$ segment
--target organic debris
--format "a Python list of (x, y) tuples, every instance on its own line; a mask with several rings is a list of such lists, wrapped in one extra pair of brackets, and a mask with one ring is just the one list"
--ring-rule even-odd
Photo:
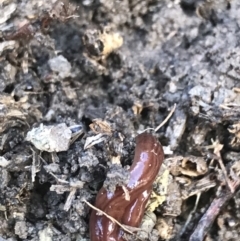
[(135, 228), (124, 226), (116, 220), (125, 231), (126, 240), (142, 240), (155, 241), (159, 240), (180, 241), (190, 240), (199, 241), (203, 239), (214, 241), (224, 240), (238, 241), (240, 236), (239, 219), (240, 215), (239, 182), (240, 165), (239, 161), (240, 143), (239, 124), (240, 102), (239, 41), (240, 3), (236, 0), (214, 0), (133, 1), (92, 0), (74, 1), (70, 0), (26, 1), (0, 0), (0, 194), (0, 240), (29, 240), (65, 241), (89, 239), (89, 216), (99, 189), (103, 186), (111, 193), (118, 187), (123, 189), (125, 202), (132, 199), (126, 186), (133, 158), (136, 136), (145, 131), (151, 131), (163, 145), (165, 160), (153, 187), (153, 191), (141, 227)]

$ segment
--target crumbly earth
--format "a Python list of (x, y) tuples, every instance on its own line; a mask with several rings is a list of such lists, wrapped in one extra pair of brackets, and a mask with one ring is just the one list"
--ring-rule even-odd
[[(45, 12), (51, 11), (54, 1), (28, 1), (0, 0), (0, 215), (0, 240), (52, 241), (89, 240), (89, 218), (90, 208), (85, 201), (93, 204), (98, 190), (103, 185), (113, 192), (116, 185), (125, 185), (129, 176), (127, 170), (133, 158), (136, 135), (148, 128), (155, 128), (162, 123), (176, 103), (176, 109), (168, 122), (155, 133), (164, 147), (166, 159), (163, 169), (170, 169), (168, 190), (163, 203), (155, 207), (155, 229), (148, 235), (147, 240), (188, 240), (199, 220), (214, 199), (227, 186), (223, 173), (213, 153), (218, 147), (229, 179), (236, 181), (240, 172), (239, 156), (240, 146), (239, 136), (240, 76), (240, 30), (240, 4), (238, 0), (181, 0), (123, 0), (119, 1), (105, 0), (86, 0), (70, 2), (72, 10), (67, 19), (57, 15), (44, 32), (39, 29), (28, 39), (19, 37), (11, 41), (4, 38), (28, 22), (32, 23)], [(239, 192), (235, 191), (233, 197), (222, 209), (205, 238), (209, 241), (238, 241), (240, 234)], [(67, 150), (53, 152), (48, 144), (49, 136), (39, 135), (35, 137), (40, 144), (36, 146), (26, 139), (28, 132), (41, 126), (55, 126), (63, 123), (77, 136), (64, 146)], [(184, 226), (194, 206), (199, 192), (202, 196), (188, 224)], [(57, 149), (63, 135), (51, 134)], [(163, 189), (156, 184), (153, 190), (160, 195)], [(39, 147), (43, 143), (49, 149)]]

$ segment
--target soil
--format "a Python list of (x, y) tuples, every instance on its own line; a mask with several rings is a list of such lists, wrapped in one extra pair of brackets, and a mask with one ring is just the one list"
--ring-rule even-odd
[[(145, 240), (189, 240), (202, 217), (216, 198), (228, 197), (210, 223), (205, 239), (209, 241), (238, 241), (240, 234), (240, 222), (238, 180), (240, 172), (239, 156), (240, 148), (239, 139), (240, 73), (239, 69), (240, 37), (240, 4), (238, 0), (205, 0), (146, 0), (142, 1), (128, 0), (85, 0), (72, 2), (58, 1), (59, 6), (52, 1), (1, 0), (0, 5), (0, 210), (0, 241), (32, 240), (51, 241), (89, 240), (89, 216), (91, 209), (85, 201), (93, 204), (98, 190), (103, 186), (112, 192), (117, 185), (125, 185), (129, 176), (127, 169), (134, 155), (135, 137), (146, 129), (155, 129), (162, 123), (176, 104), (176, 108), (168, 121), (154, 134), (164, 146), (165, 160), (160, 176), (167, 170), (166, 192), (162, 192), (162, 182), (154, 184), (154, 191), (158, 197), (165, 196), (161, 203), (150, 205), (156, 219)], [(42, 17), (47, 13), (52, 20), (43, 22)], [(204, 235), (190, 241), (204, 240)], [(232, 195), (228, 192), (232, 186)]]

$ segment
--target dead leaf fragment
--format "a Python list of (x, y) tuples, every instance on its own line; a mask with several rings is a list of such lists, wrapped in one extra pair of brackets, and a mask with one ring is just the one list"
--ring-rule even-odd
[(162, 196), (158, 195), (153, 191), (152, 192), (150, 202), (150, 204), (148, 204), (147, 211), (153, 212), (156, 208), (166, 200), (166, 196)]
[(160, 218), (157, 221), (156, 228), (158, 231), (161, 239), (166, 240), (170, 240), (168, 239), (172, 238), (173, 234), (173, 225), (169, 225), (165, 220), (166, 219)]
[(233, 179), (235, 179), (235, 180), (240, 178), (240, 161), (236, 161), (231, 167), (230, 170), (230, 174)]
[(185, 157), (177, 156), (179, 157), (170, 158), (167, 160), (173, 164), (170, 166), (170, 171), (172, 175), (177, 176), (182, 174), (188, 176), (192, 177), (196, 177), (202, 175), (204, 175), (208, 170), (207, 164), (203, 158), (202, 157), (198, 157), (192, 156)]
[(112, 134), (112, 130), (110, 124), (106, 121), (99, 119), (94, 119), (92, 124), (89, 125), (90, 129), (97, 134), (101, 133), (105, 134), (110, 135)]
[(84, 151), (85, 150), (92, 147), (93, 146), (106, 140), (105, 136), (102, 134), (98, 134), (98, 135), (90, 137), (87, 137), (84, 147)]
[(216, 181), (211, 179), (211, 177), (209, 174), (201, 179), (196, 181), (192, 181), (190, 185), (186, 186), (183, 186), (181, 189), (182, 199), (184, 199), (184, 200), (191, 196), (196, 195), (200, 193), (204, 192), (216, 186)]
[(143, 109), (143, 105), (141, 103), (137, 102), (136, 101), (132, 107), (132, 109), (135, 116), (136, 114), (136, 116), (141, 114), (141, 113)]
[(121, 47), (123, 43), (123, 39), (120, 34), (111, 30), (110, 27), (105, 27), (102, 31), (96, 30), (87, 30), (83, 37), (83, 42), (87, 52), (89, 56), (95, 59), (101, 59), (105, 58), (111, 53)]
[(238, 123), (233, 125), (232, 124), (232, 129), (229, 128), (228, 131), (233, 134), (234, 134), (234, 136), (231, 141), (231, 143), (232, 145), (240, 143), (240, 123)]
[(1, 94), (0, 97), (0, 133), (13, 126), (17, 126), (19, 122), (26, 125), (26, 121), (29, 117), (33, 117), (37, 120), (39, 120), (42, 116), (42, 114), (35, 105), (31, 105), (26, 101), (28, 101), (28, 97), (27, 95), (19, 99), (19, 101), (15, 101), (15, 100), (12, 95), (5, 94)]
[(12, 40), (8, 41), (5, 41), (0, 43), (0, 53), (1, 55), (3, 51), (8, 49), (12, 49), (11, 50), (15, 48), (17, 44), (16, 45), (16, 41)]
[(157, 194), (153, 190), (150, 199), (147, 206), (147, 210), (151, 212), (152, 212), (160, 205), (166, 200), (168, 184), (169, 176), (169, 170), (167, 168), (163, 173), (163, 174), (161, 175), (156, 179), (155, 183), (158, 187), (158, 191), (159, 190), (162, 192)]
[(111, 156), (111, 162), (112, 164), (116, 164), (120, 165), (121, 163), (120, 158), (122, 157), (119, 155), (115, 156)]

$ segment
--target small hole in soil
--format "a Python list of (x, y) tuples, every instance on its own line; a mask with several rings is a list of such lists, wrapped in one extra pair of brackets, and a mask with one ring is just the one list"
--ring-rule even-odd
[(4, 90), (4, 93), (8, 93), (8, 94), (12, 93), (12, 92), (14, 89), (14, 85), (12, 84), (9, 85), (8, 84)]
[(16, 102), (18, 102), (20, 98), (18, 96), (14, 95), (13, 97)]

